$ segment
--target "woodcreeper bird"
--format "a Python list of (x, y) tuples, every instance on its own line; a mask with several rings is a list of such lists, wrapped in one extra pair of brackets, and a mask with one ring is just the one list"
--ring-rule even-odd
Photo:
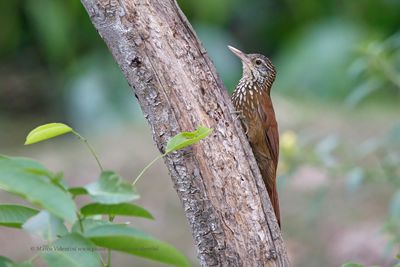
[(232, 101), (235, 108), (240, 117), (245, 130), (266, 187), (279, 225), (280, 227), (280, 213), (276, 182), (277, 168), (279, 152), (279, 136), (276, 118), (270, 95), (271, 88), (276, 76), (276, 71), (271, 61), (263, 55), (259, 54), (246, 54), (234, 47), (228, 46), (231, 51), (241, 59), (243, 67), (243, 75), (232, 95)]

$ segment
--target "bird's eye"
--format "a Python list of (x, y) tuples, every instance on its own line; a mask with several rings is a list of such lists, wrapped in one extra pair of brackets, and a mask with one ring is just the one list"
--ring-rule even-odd
[(255, 65), (261, 65), (262, 63), (263, 62), (259, 59), (256, 59), (255, 63), (257, 64)]

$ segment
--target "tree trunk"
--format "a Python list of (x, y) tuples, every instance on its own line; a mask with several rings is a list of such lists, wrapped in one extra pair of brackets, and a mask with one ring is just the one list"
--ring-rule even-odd
[(165, 160), (177, 192), (183, 204), (198, 251), (200, 266), (290, 266), (280, 231), (258, 168), (251, 149), (238, 120), (231, 115), (233, 108), (223, 84), (205, 50), (200, 43), (192, 28), (174, 0), (81, 0), (97, 30), (108, 46), (133, 90), (150, 125), (154, 140), (162, 153), (168, 139), (179, 132), (193, 130), (200, 124), (214, 129), (211, 135), (196, 145), (168, 155)]

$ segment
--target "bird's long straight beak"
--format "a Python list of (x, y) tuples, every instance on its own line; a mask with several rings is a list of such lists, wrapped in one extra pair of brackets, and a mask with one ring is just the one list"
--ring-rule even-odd
[(237, 56), (242, 60), (242, 62), (246, 64), (246, 65), (250, 65), (251, 61), (250, 60), (245, 53), (231, 46), (228, 46), (229, 49)]

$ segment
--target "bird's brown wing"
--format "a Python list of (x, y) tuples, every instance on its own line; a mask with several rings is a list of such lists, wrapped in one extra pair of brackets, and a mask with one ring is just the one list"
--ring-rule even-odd
[(265, 133), (265, 139), (272, 159), (275, 165), (275, 169), (277, 167), (279, 155), (279, 137), (278, 128), (276, 120), (274, 111), (270, 97), (262, 97), (259, 102), (258, 111), (260, 117), (262, 121), (263, 126)]
[[(259, 102), (258, 111), (259, 116), (261, 120), (262, 128), (264, 129), (265, 143), (267, 147), (269, 153), (269, 157), (265, 158), (266, 157), (261, 158), (256, 155), (256, 159), (263, 162), (258, 162), (260, 169), (262, 175), (267, 188), (271, 203), (273, 207), (279, 225), (280, 227), (280, 214), (279, 201), (276, 182), (276, 173), (278, 161), (279, 153), (279, 136), (277, 124), (274, 111), (271, 100), (268, 95), (268, 97), (262, 97)], [(269, 165), (268, 158), (272, 160), (274, 166)]]

